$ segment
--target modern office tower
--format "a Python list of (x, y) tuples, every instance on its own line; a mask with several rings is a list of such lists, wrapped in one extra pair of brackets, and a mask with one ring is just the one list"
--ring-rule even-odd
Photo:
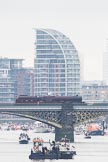
[[(30, 86), (29, 86), (30, 84), (32, 79), (30, 79), (29, 74), (28, 74), (26, 69), (24, 70), (22, 65), (23, 59), (12, 59), (4, 58), (0, 58), (0, 103), (14, 103), (17, 96), (20, 95), (29, 95), (27, 94), (31, 95), (30, 91), (32, 90)], [(25, 81), (23, 78), (23, 81), (22, 82), (21, 74), (24, 76), (22, 77), (28, 80)], [(20, 88), (23, 84), (23, 88), (20, 92)], [(18, 84), (19, 82), (20, 86), (18, 88)]]
[(106, 41), (106, 47), (105, 51), (103, 55), (103, 80), (108, 86), (108, 38)]
[(60, 32), (50, 29), (36, 29), (36, 43), (35, 41), (36, 50), (34, 62), (34, 95), (38, 96), (49, 95), (70, 96), (79, 95), (80, 91), (80, 62), (78, 52), (73, 44), (70, 40), (70, 39)]

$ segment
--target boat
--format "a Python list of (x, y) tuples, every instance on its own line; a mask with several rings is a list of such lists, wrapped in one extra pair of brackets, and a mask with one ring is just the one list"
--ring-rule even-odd
[(91, 137), (86, 131), (85, 136), (84, 138), (89, 139), (91, 139)]
[(33, 133), (47, 133), (51, 132), (50, 129), (46, 128), (41, 126), (42, 127), (37, 127), (35, 128), (35, 132)]
[(88, 135), (95, 136), (99, 135), (103, 135), (103, 130), (101, 130), (101, 128), (99, 124), (95, 123), (92, 123), (88, 125), (87, 129)]
[(29, 129), (28, 125), (24, 125), (20, 128), (24, 131), (28, 131)]
[(19, 143), (22, 144), (28, 144), (30, 139), (28, 135), (25, 133), (21, 133), (19, 137)]
[(90, 139), (91, 139), (91, 136), (89, 135), (85, 135), (85, 137), (83, 138)]
[[(62, 141), (58, 142), (52, 141), (51, 143), (50, 141), (46, 144), (48, 145), (45, 145), (43, 144), (47, 142), (45, 142), (41, 139), (39, 138), (37, 138), (33, 140), (33, 148), (31, 150), (31, 154), (29, 155), (29, 159), (33, 160), (50, 159), (72, 159), (75, 154), (76, 156), (76, 151), (73, 151), (69, 144), (70, 143), (65, 142), (64, 144), (63, 141), (61, 142)], [(49, 148), (48, 146), (49, 143)]]
[(35, 124), (35, 129), (34, 133), (47, 133), (51, 132), (51, 129), (46, 126), (48, 125), (41, 123), (43, 122), (36, 121)]

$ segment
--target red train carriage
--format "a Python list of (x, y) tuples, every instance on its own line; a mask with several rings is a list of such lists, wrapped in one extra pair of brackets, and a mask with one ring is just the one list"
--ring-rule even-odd
[(80, 96), (39, 96), (41, 97), (33, 96), (19, 96), (16, 100), (16, 104), (32, 104), (47, 103), (60, 103), (67, 102), (78, 103), (82, 103), (82, 97)]

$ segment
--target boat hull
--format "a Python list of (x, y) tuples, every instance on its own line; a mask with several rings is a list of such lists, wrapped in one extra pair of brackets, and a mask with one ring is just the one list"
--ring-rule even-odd
[(51, 153), (44, 154), (42, 153), (31, 153), (31, 155), (29, 155), (29, 159), (33, 160), (38, 159), (72, 159), (73, 157), (76, 153), (76, 152), (62, 151), (63, 152)]
[(49, 128), (40, 127), (38, 127), (36, 128), (34, 133), (48, 133), (51, 132), (47, 129)]
[(35, 153), (31, 153), (33, 154), (29, 155), (29, 159), (32, 159), (30, 160), (35, 159), (58, 159), (56, 154), (45, 154), (39, 153), (41, 154)]
[(20, 140), (19, 143), (22, 144), (28, 144), (29, 141), (27, 140)]
[(99, 135), (103, 135), (103, 132), (100, 130), (96, 130), (98, 131), (92, 131), (87, 134), (90, 135), (95, 136)]

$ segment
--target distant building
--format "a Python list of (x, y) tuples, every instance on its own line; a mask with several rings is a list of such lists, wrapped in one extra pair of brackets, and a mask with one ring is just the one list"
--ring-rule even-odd
[(16, 77), (17, 73), (16, 72), (17, 70), (22, 68), (22, 61), (24, 60), (20, 59), (12, 59), (4, 58), (0, 58), (0, 103), (13, 103), (15, 100), (16, 91), (15, 88), (16, 86), (15, 85)]
[(108, 102), (108, 85), (107, 85), (102, 81), (84, 81), (82, 84), (81, 93), (81, 97), (82, 95), (83, 101), (84, 101), (88, 103), (95, 103), (104, 102)]
[[(20, 95), (30, 95), (34, 93), (30, 91), (34, 88), (31, 88), (33, 85), (32, 81), (31, 74), (28, 73), (26, 69), (24, 70), (22, 65), (23, 59), (14, 59), (4, 58), (0, 58), (0, 103), (14, 103), (17, 96)], [(26, 80), (22, 79), (21, 74), (25, 79)], [(31, 83), (32, 85), (30, 85)], [(23, 85), (23, 87), (21, 86)], [(22, 90), (21, 88), (22, 87)]]
[(17, 95), (16, 93), (17, 97), (16, 95), (17, 98), (19, 95), (24, 95), (33, 96), (34, 92), (34, 86), (33, 82), (34, 80), (34, 76), (33, 69), (27, 68), (22, 68), (24, 69), (20, 69), (17, 73), (16, 80), (16, 89)]
[(60, 32), (50, 29), (37, 29), (36, 32), (36, 41), (35, 46), (36, 44), (36, 49), (34, 65), (34, 91), (34, 95), (38, 96), (49, 95), (71, 96), (78, 95), (80, 92), (80, 62), (78, 52), (73, 44), (70, 40), (70, 39)]

